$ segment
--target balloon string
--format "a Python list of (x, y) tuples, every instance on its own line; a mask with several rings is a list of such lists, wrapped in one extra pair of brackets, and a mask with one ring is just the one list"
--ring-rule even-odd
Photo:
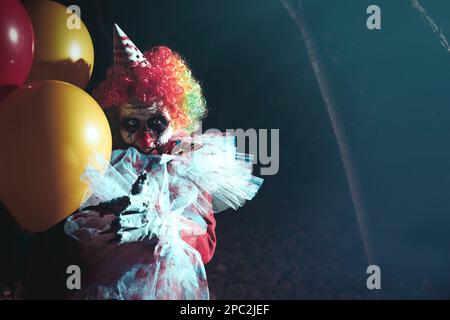
[(449, 54), (450, 52), (450, 47), (449, 43), (442, 30), (434, 21), (428, 14), (427, 12), (422, 6), (418, 0), (411, 0), (412, 7), (416, 9), (419, 13), (422, 19), (423, 20), (430, 25), (434, 34), (436, 35), (440, 43), (445, 49)]
[(365, 253), (369, 264), (373, 264), (374, 258), (372, 248), (370, 244), (370, 240), (369, 233), (366, 222), (366, 210), (360, 188), (359, 178), (357, 173), (347, 137), (339, 114), (325, 76), (323, 72), (323, 68), (318, 57), (316, 48), (304, 21), (302, 5), (301, 0), (298, 0), (298, 5), (297, 10), (290, 4), (288, 0), (280, 0), (286, 11), (294, 23), (304, 40), (309, 58), (329, 117), (336, 138), (341, 159), (343, 165), (355, 212), (362, 240)]

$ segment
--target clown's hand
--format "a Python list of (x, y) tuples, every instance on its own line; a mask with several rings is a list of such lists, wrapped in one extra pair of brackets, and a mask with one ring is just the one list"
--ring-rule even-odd
[(113, 224), (117, 225), (113, 227), (116, 231), (117, 229), (116, 234), (120, 245), (121, 244), (128, 243), (142, 240), (147, 237), (149, 237), (151, 233), (151, 229), (148, 224), (147, 217), (147, 212), (125, 211), (118, 217)]
[(130, 204), (126, 209), (120, 213), (112, 224), (111, 227), (116, 233), (120, 244), (133, 242), (142, 240), (146, 237), (151, 235), (151, 227), (148, 220), (148, 208), (150, 205), (150, 196), (148, 193), (148, 174), (145, 172), (140, 175), (132, 186), (129, 196)]
[(133, 242), (140, 241), (151, 235), (151, 229), (147, 222), (147, 211), (132, 211), (126, 210), (117, 215), (110, 225), (110, 228), (102, 232), (102, 234), (109, 234), (114, 233), (119, 244), (121, 244)]
[(136, 180), (133, 184), (130, 191), (129, 195), (120, 197), (94, 205), (90, 206), (83, 207), (79, 210), (83, 212), (90, 211), (94, 211), (100, 214), (100, 216), (110, 215), (114, 215), (118, 216), (126, 211), (135, 210), (139, 208), (139, 204), (142, 208), (143, 204), (139, 203), (139, 199), (143, 193), (146, 186), (147, 178), (147, 174), (143, 172)]
[(124, 197), (115, 198), (109, 201), (100, 203), (101, 204), (90, 206), (84, 207), (79, 211), (85, 212), (90, 211), (94, 211), (98, 213), (99, 213), (100, 217), (102, 217), (106, 215), (117, 215), (127, 209), (130, 205), (131, 204), (130, 199), (128, 196), (122, 196)]
[(132, 186), (129, 195), (114, 199), (110, 201), (102, 203), (96, 206), (86, 207), (82, 209), (83, 211), (90, 210), (98, 212), (101, 216), (114, 214), (115, 218), (110, 225), (110, 228), (102, 232), (102, 234), (110, 233), (114, 233), (119, 243), (120, 244), (139, 241), (150, 235), (151, 232), (147, 217), (147, 209), (150, 205), (148, 199), (147, 191), (148, 187), (147, 182), (148, 176), (145, 172), (139, 176)]

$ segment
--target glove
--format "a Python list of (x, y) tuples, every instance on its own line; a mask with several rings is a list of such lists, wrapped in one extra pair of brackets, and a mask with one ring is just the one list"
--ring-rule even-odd
[(136, 180), (132, 186), (129, 195), (117, 198), (110, 201), (101, 203), (97, 205), (82, 208), (81, 211), (97, 211), (101, 216), (114, 214), (115, 218), (110, 224), (110, 228), (100, 233), (115, 233), (119, 244), (128, 243), (141, 240), (147, 236), (152, 236), (149, 234), (151, 228), (147, 216), (147, 209), (150, 205), (150, 201), (146, 196), (148, 175), (144, 171)]

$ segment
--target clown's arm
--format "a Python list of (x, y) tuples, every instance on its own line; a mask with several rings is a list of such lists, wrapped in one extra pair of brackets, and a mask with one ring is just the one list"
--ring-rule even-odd
[[(88, 207), (83, 210), (93, 210), (103, 215), (114, 215), (117, 217), (110, 223), (110, 228), (102, 233), (115, 233), (120, 244), (130, 243), (142, 240), (149, 237), (151, 233), (146, 222), (147, 216), (146, 212), (141, 209), (146, 206), (140, 196), (145, 190), (145, 185), (147, 178), (147, 174), (142, 174), (133, 185), (129, 196), (117, 198), (109, 202), (103, 203), (94, 207)], [(185, 218), (179, 222), (188, 227), (181, 230), (180, 236), (185, 242), (197, 250), (200, 254), (204, 264), (208, 263), (212, 258), (216, 247), (216, 237), (215, 233), (216, 221), (214, 215), (212, 208), (206, 215), (195, 215), (197, 219), (201, 219), (204, 221), (196, 222)], [(208, 193), (204, 192), (201, 197), (211, 203), (212, 198)], [(206, 225), (206, 231), (199, 226)]]
[[(216, 222), (212, 208), (209, 213), (201, 218), (205, 221), (207, 226), (206, 233), (199, 235), (193, 235), (188, 232), (182, 231), (181, 235), (183, 240), (187, 243), (193, 247), (201, 254), (202, 260), (204, 264), (208, 263), (212, 258), (214, 254), (216, 246), (216, 236), (215, 232)], [(209, 202), (211, 202), (211, 195), (204, 193), (203, 196), (208, 199)]]
[[(215, 232), (216, 222), (213, 211), (211, 209), (210, 212), (203, 216), (198, 215), (197, 218), (202, 219), (206, 225), (206, 231), (195, 231), (201, 223), (197, 223), (186, 219), (183, 222), (184, 225), (191, 224), (186, 230), (182, 230), (180, 234), (182, 239), (200, 253), (204, 264), (208, 263), (212, 258), (214, 254), (216, 246), (216, 236)], [(129, 211), (125, 211), (112, 225), (112, 229), (116, 231), (120, 243), (126, 243), (138, 241), (149, 236), (149, 231), (144, 227), (145, 223), (140, 222), (145, 220), (145, 213), (140, 213)], [(204, 197), (211, 199), (210, 195), (204, 194)]]

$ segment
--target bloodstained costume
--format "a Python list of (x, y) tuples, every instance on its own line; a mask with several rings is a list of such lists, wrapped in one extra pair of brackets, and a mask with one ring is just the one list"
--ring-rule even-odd
[(109, 163), (95, 156), (82, 177), (89, 185), (89, 190), (78, 212), (67, 218), (64, 227), (65, 233), (78, 242), (82, 282), (81, 290), (74, 290), (70, 298), (95, 299), (210, 299), (204, 265), (212, 258), (216, 245), (214, 212), (230, 207), (236, 209), (255, 196), (263, 180), (252, 175), (252, 158), (236, 152), (234, 137), (223, 134), (193, 134), (207, 109), (200, 86), (181, 57), (166, 47), (156, 47), (143, 55), (119, 27), (114, 25), (114, 64), (108, 71), (107, 77), (92, 93), (109, 118), (116, 147)]

